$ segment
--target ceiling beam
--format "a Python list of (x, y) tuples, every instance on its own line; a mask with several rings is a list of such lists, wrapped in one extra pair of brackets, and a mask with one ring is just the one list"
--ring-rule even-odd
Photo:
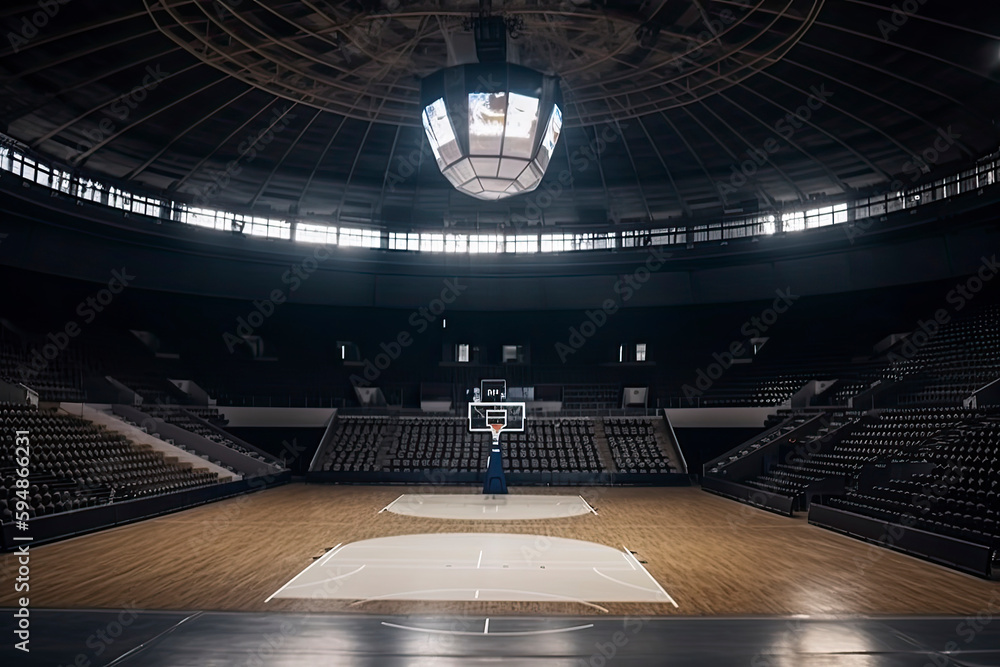
[(134, 179), (138, 176), (154, 163), (168, 150), (178, 141), (199, 125), (214, 118), (221, 111), (241, 99), (246, 95), (257, 90), (251, 87), (247, 87), (243, 92), (236, 96), (226, 100), (212, 111), (203, 115), (174, 136), (172, 139), (141, 165), (125, 176), (126, 179)]

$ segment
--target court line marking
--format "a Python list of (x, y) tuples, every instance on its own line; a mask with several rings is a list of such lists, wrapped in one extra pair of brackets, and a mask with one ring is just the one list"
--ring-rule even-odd
[[(468, 517), (445, 515), (439, 515), (432, 511), (428, 513), (420, 513), (412, 506), (425, 504), (432, 505), (444, 505), (445, 509), (452, 504), (465, 509), (481, 508), (481, 513), (485, 514), (491, 507), (498, 515), (500, 506), (507, 506), (506, 498), (497, 498), (495, 494), (487, 497), (472, 494), (438, 494), (426, 496), (420, 503), (407, 502), (413, 513), (402, 513), (406, 516), (417, 516), (430, 518), (463, 519)], [(520, 507), (530, 509), (537, 506), (546, 507), (561, 507), (564, 503), (563, 499), (574, 498), (573, 496), (557, 496), (529, 495), (531, 500)], [(554, 516), (527, 516), (514, 520), (534, 520), (560, 518), (565, 518), (569, 516), (578, 516), (578, 514), (559, 514)], [(378, 515), (390, 509), (399, 501), (410, 496), (417, 497), (421, 494), (402, 494), (391, 503), (378, 512)], [(581, 496), (576, 497), (580, 500), (589, 512), (598, 515), (597, 511)], [(504, 501), (491, 505), (491, 501)], [(453, 499), (457, 497), (463, 499), (457, 502)]]
[(402, 494), (399, 496), (386, 506), (378, 512), (377, 513), (377, 514), (381, 514), (381, 513), (386, 511), (402, 498), (406, 494)]
[(659, 583), (643, 566), (634, 556), (628, 548), (623, 545), (622, 547), (626, 553), (635, 563), (653, 582), (668, 599), (672, 603), (675, 608), (679, 608), (679, 605)]
[(564, 633), (592, 628), (595, 624), (588, 624), (563, 628), (527, 631), (501, 632), (486, 633), (465, 631), (442, 630), (431, 628), (424, 628), (403, 625), (382, 621), (381, 625), (398, 629), (431, 634), (460, 635), (458, 636), (485, 636), (504, 637), (529, 636)]
[(656, 593), (660, 591), (655, 589), (651, 589), (619, 580), (604, 574), (598, 570), (595, 566), (592, 570), (599, 576), (615, 583), (623, 586), (636, 589), (648, 593)]
[[(312, 586), (316, 586), (340, 579), (343, 579), (359, 572), (365, 568), (365, 564), (350, 572), (332, 577), (315, 581), (310, 581), (294, 586), (287, 586), (286, 589), (289, 590)], [(276, 596), (279, 593), (275, 593)]]
[(186, 622), (201, 616), (206, 612), (200, 611), (192, 614), (182, 619), (175, 624), (164, 630), (153, 637), (139, 644), (106, 665), (108, 667), (124, 662), (133, 654), (140, 652), (162, 637), (173, 632), (173, 631)]
[(488, 634), (489, 628), (489, 620), (488, 616), (485, 620), (484, 631), (483, 629), (483, 634)]
[[(437, 560), (426, 561), (401, 558), (379, 558), (373, 555), (363, 559), (361, 554), (352, 557), (353, 560), (345, 560), (338, 563), (339, 567), (350, 567), (365, 564), (375, 567), (389, 568), (403, 566), (411, 570), (436, 570), (449, 561)], [(561, 560), (547, 559), (543, 561), (548, 567), (558, 565), (560, 570), (570, 572), (586, 571), (593, 567), (593, 560), (584, 562), (576, 559)], [(521, 561), (512, 555), (510, 564), (518, 565), (516, 567), (504, 568), (493, 566), (486, 569), (501, 570), (507, 569), (512, 572), (526, 570), (535, 571), (535, 565), (531, 563), (520, 565)], [(624, 567), (615, 566), (615, 562), (601, 561), (600, 565), (606, 569), (620, 570), (624, 571)], [(476, 569), (470, 565), (453, 565), (453, 570), (469, 570)], [(632, 570), (636, 569), (626, 558), (626, 562)], [(456, 560), (462, 559), (460, 555)]]
[[(515, 589), (478, 589), (486, 591), (496, 591), (525, 594), (565, 601), (574, 602), (597, 609), (605, 613), (609, 613), (608, 609), (596, 604), (581, 599), (568, 596)], [(428, 589), (404, 591), (376, 596), (354, 601), (349, 606), (354, 606), (368, 602), (396, 598), (401, 595), (454, 591), (467, 591), (476, 589), (450, 588), (443, 588), (439, 589)], [(421, 601), (448, 601), (434, 598), (402, 598), (406, 599), (413, 599)], [(523, 601), (541, 601), (536, 599), (520, 600)], [(335, 599), (345, 599), (343, 598), (331, 598)]]
[(578, 496), (587, 508), (590, 511), (595, 515), (599, 514), (597, 512), (581, 494), (580, 496)]
[(344, 543), (339, 543), (335, 547), (318, 559), (313, 561), (310, 565), (290, 580), (265, 600), (265, 604), (273, 598), (296, 580), (307, 572), (313, 567), (325, 561), (334, 554)]

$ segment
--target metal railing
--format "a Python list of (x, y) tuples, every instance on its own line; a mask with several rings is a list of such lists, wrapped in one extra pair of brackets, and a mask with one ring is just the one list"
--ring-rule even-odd
[[(890, 214), (994, 187), (1000, 180), (1000, 154), (994, 153), (978, 161), (975, 165), (935, 181), (906, 188), (894, 183), (899, 188), (853, 199), (801, 205), (787, 205), (778, 210), (706, 220), (680, 218), (650, 222), (625, 229), (619, 224), (614, 231), (574, 230), (568, 227), (561, 234), (527, 234), (536, 242), (526, 245), (543, 253), (600, 251), (657, 246), (676, 246), (764, 237), (783, 232), (793, 232), (839, 225), (854, 225), (866, 230), (872, 222)], [(156, 194), (139, 194), (76, 173), (71, 169), (34, 153), (11, 138), (0, 134), (0, 169), (68, 197), (147, 218), (294, 242), (319, 243), (401, 252), (445, 252), (472, 253), (482, 250), (472, 241), (482, 234), (444, 234), (440, 229), (404, 230), (394, 226), (392, 231), (377, 225), (337, 227), (291, 216), (268, 218), (248, 212), (225, 211), (194, 206)], [(522, 230), (506, 235), (496, 230), (495, 254), (515, 253), (526, 235)], [(399, 241), (400, 234), (407, 236), (406, 244)]]

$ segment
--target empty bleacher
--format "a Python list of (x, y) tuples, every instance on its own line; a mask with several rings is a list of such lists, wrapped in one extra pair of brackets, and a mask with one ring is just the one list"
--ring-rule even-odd
[(29, 496), (31, 516), (43, 516), (98, 505), (215, 484), (220, 480), (215, 473), (196, 470), (169, 460), (159, 453), (136, 446), (121, 435), (112, 433), (75, 417), (43, 412), (29, 405), (0, 403), (0, 435), (4, 443), (0, 472), (4, 480), (0, 500), (0, 512), (5, 523), (10, 521), (14, 497), (14, 430), (28, 430), (31, 446), (31, 487)]
[[(989, 546), (1000, 537), (998, 494), (1000, 490), (1000, 416), (983, 414), (970, 411), (948, 411), (947, 416), (963, 419), (959, 423), (949, 422), (950, 428), (926, 438), (915, 447), (908, 448), (894, 457), (898, 462), (931, 465), (931, 470), (884, 481), (866, 489), (851, 489), (843, 498), (831, 498), (827, 503), (833, 507), (899, 524), (911, 525), (919, 529)], [(907, 409), (907, 416), (941, 418), (941, 413), (926, 409)]]
[(677, 471), (657, 436), (655, 421), (648, 419), (622, 418), (604, 418), (604, 429), (615, 464), (620, 472), (633, 473), (669, 473)]
[(744, 407), (777, 406), (787, 401), (810, 380), (816, 378), (810, 373), (788, 373), (782, 375), (767, 377), (734, 378), (720, 384), (704, 397), (700, 399), (699, 404), (704, 407)]
[(810, 417), (804, 413), (790, 413), (767, 431), (744, 445), (739, 449), (730, 453), (723, 459), (714, 463), (705, 472), (710, 475), (720, 474), (728, 465), (736, 462), (748, 456), (764, 447), (770, 443), (787, 435), (803, 425)]
[(318, 453), (320, 470), (338, 472), (374, 471), (376, 458), (383, 433), (392, 426), (394, 430), (395, 419), (388, 417), (362, 417), (338, 417), (329, 443), (325, 451)]
[(591, 419), (539, 419), (527, 421), (525, 432), (502, 435), (505, 449), (505, 468), (512, 472), (599, 472), (603, 469), (594, 440), (594, 426)]
[(572, 411), (589, 411), (614, 409), (620, 407), (621, 399), (621, 386), (614, 384), (587, 384), (575, 385), (569, 384), (564, 386), (562, 404), (563, 410)]
[[(206, 421), (224, 422), (219, 413), (217, 408), (209, 407), (188, 407), (161, 405), (142, 405), (142, 412), (152, 417), (157, 418), (196, 434), (206, 439), (229, 448), (264, 464), (270, 465), (276, 463), (276, 459), (271, 456), (266, 456), (259, 451), (246, 446), (203, 423), (191, 415), (197, 410), (198, 416)], [(220, 465), (219, 461), (212, 461)], [(224, 466), (231, 470), (231, 466)]]
[[(335, 472), (416, 472), (430, 470), (443, 470), (457, 472), (479, 472), (485, 469), (491, 437), (484, 433), (469, 433), (467, 419), (440, 417), (405, 418), (340, 416), (337, 421), (332, 437), (326, 449), (319, 454), (320, 470)], [(579, 418), (561, 419), (533, 419), (528, 421), (525, 432), (507, 432), (502, 435), (505, 470), (515, 473), (560, 472), (599, 472), (603, 469), (594, 442), (594, 427), (591, 419)]]
[(56, 357), (49, 359), (32, 353), (32, 351), (9, 342), (0, 342), (0, 379), (13, 384), (24, 384), (37, 392), (41, 401), (82, 401), (85, 396), (82, 386), (81, 358), (77, 352), (71, 349), (61, 351)]

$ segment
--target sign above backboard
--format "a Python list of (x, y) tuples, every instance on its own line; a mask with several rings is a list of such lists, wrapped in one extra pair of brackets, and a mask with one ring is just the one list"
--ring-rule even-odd
[(489, 379), (481, 381), (481, 396), (480, 400), (483, 402), (502, 402), (506, 400), (507, 394), (507, 387), (506, 380)]

